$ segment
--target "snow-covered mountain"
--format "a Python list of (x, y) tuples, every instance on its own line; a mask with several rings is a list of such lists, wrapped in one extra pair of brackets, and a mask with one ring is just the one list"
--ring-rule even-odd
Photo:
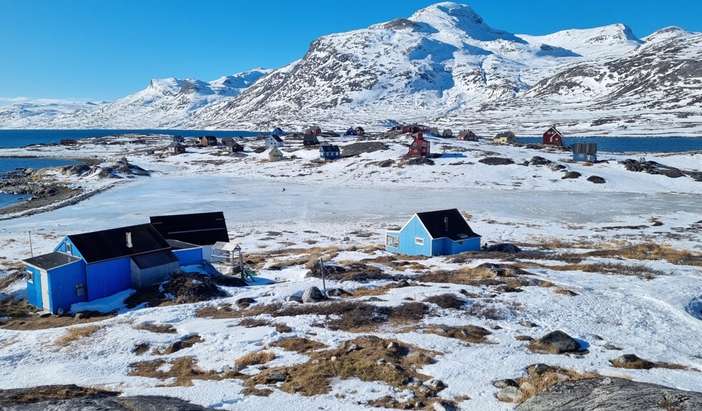
[(181, 126), (197, 110), (220, 100), (236, 96), (272, 70), (257, 68), (251, 70), (224, 77), (208, 82), (192, 79), (165, 78), (151, 80), (146, 88), (113, 102), (101, 103), (71, 104), (51, 102), (49, 106), (41, 101), (34, 103), (30, 102), (14, 103), (0, 108), (0, 124), (6, 127), (27, 127), (106, 128), (156, 128)]
[[(264, 129), (277, 125), (296, 128), (313, 122), (332, 128), (344, 128), (351, 123), (380, 128), (395, 121), (416, 121), (456, 127), (471, 127), (483, 132), (510, 127), (519, 132), (535, 132), (555, 122), (572, 132), (586, 133), (655, 134), (659, 133), (702, 134), (702, 118), (699, 113), (702, 78), (700, 33), (690, 33), (678, 28), (666, 28), (640, 40), (623, 23), (588, 29), (574, 29), (538, 36), (511, 33), (493, 28), (467, 5), (443, 1), (420, 10), (407, 17), (348, 32), (327, 35), (313, 41), (304, 57), (272, 72), (258, 70), (209, 82), (171, 79), (153, 81), (147, 89), (111, 103), (95, 105), (72, 113), (56, 113), (48, 123), (54, 127), (166, 127)], [(26, 127), (38, 127), (36, 117), (27, 117)]]

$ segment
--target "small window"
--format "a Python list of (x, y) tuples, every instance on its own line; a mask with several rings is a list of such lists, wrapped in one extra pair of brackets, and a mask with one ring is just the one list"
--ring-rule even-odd
[(27, 279), (28, 283), (33, 283), (33, 272), (29, 270), (26, 271), (27, 275)]
[(78, 296), (80, 297), (85, 295), (85, 291), (84, 284), (80, 283), (78, 285), (77, 283), (75, 287), (76, 291), (76, 296)]
[(70, 255), (73, 255), (73, 249), (72, 244), (68, 243), (67, 242), (65, 246), (66, 250), (66, 253)]
[(399, 247), (399, 238), (396, 236), (391, 235), (387, 235), (386, 238), (386, 245), (390, 247)]
[(420, 237), (415, 237), (415, 244), (418, 245), (423, 246), (424, 244), (424, 238)]

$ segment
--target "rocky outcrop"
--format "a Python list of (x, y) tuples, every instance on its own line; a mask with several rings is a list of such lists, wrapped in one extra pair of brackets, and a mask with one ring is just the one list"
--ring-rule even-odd
[(209, 409), (174, 397), (158, 396), (130, 396), (118, 397), (119, 393), (115, 392), (72, 385), (52, 385), (27, 388), (0, 390), (0, 409), (11, 411), (41, 411), (45, 410), (60, 411), (86, 410), (125, 411), (135, 410), (150, 411), (196, 411)]
[(549, 389), (536, 395), (515, 408), (520, 411), (580, 410), (616, 411), (635, 410), (664, 410), (689, 411), (702, 409), (702, 393), (679, 390), (658, 385), (632, 381), (626, 379), (601, 377), (601, 378), (566, 381), (555, 385)]
[(679, 178), (687, 175), (697, 181), (702, 181), (702, 172), (683, 170), (670, 166), (665, 165), (654, 161), (638, 161), (634, 159), (628, 159), (621, 162), (628, 171), (637, 172), (642, 172), (655, 175), (664, 175), (671, 178)]

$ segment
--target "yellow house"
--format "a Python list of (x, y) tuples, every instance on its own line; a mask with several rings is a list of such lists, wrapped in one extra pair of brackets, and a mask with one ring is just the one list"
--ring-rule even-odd
[(516, 142), (515, 135), (513, 132), (509, 131), (505, 132), (498, 133), (493, 139), (493, 142), (497, 144), (512, 144)]

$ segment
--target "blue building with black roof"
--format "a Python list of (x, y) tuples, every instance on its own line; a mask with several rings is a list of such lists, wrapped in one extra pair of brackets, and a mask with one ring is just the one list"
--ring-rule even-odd
[(128, 289), (139, 289), (163, 282), (184, 266), (206, 264), (211, 252), (206, 249), (218, 241), (229, 241), (223, 214), (219, 212), (182, 215), (153, 217), (154, 224), (143, 224), (65, 236), (52, 252), (24, 260), (28, 276), (27, 291), (29, 303), (47, 312), (56, 313), (68, 312), (72, 304), (100, 299)]

